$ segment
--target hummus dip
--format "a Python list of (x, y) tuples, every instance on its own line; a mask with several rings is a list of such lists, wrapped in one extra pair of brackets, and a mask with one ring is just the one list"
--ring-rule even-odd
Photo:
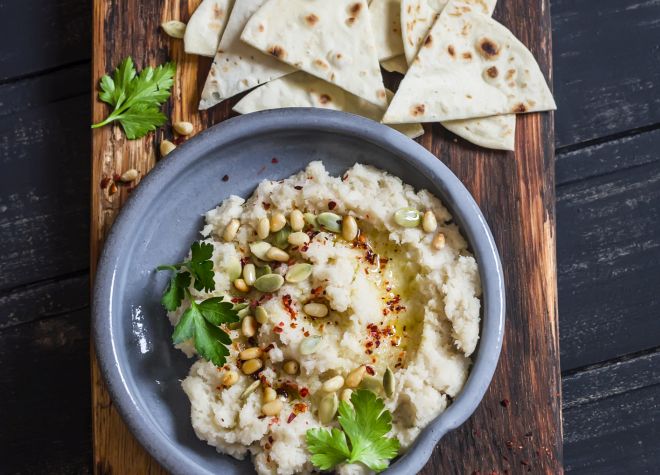
[[(215, 291), (208, 293), (191, 290), (193, 298), (221, 296), (235, 304), (243, 320), (226, 329), (232, 339), (227, 363), (220, 368), (201, 358), (194, 364), (182, 385), (191, 402), (191, 422), (198, 437), (222, 452), (243, 460), (249, 453), (259, 474), (286, 474), (314, 472), (304, 435), (309, 428), (336, 426), (336, 400), (349, 400), (351, 392), (359, 387), (374, 391), (392, 414), (392, 436), (398, 439), (404, 451), (430, 421), (444, 411), (465, 384), (479, 335), (480, 285), (477, 265), (449, 212), (438, 199), (426, 190), (416, 191), (401, 180), (371, 166), (356, 164), (341, 177), (330, 176), (321, 162), (311, 162), (305, 170), (282, 181), (262, 181), (248, 201), (233, 195), (207, 214), (202, 237), (214, 246)], [(345, 464), (336, 468), (338, 473), (368, 473), (366, 466)], [(191, 356), (196, 352), (190, 341), (177, 346)], [(173, 325), (180, 319), (180, 310), (168, 314)]]

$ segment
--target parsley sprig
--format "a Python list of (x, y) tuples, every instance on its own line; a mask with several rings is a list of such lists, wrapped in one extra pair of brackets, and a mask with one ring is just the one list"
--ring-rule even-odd
[(92, 128), (97, 128), (115, 121), (120, 123), (128, 139), (137, 139), (156, 129), (168, 120), (160, 109), (161, 105), (170, 97), (176, 69), (175, 63), (171, 62), (154, 68), (150, 67), (145, 68), (138, 74), (130, 55), (116, 68), (112, 77), (105, 75), (100, 79), (100, 86), (99, 99), (114, 107), (110, 115), (103, 121), (93, 125)]
[(187, 297), (190, 305), (183, 313), (173, 332), (172, 339), (175, 344), (193, 339), (198, 354), (218, 366), (224, 365), (229, 354), (227, 347), (231, 342), (229, 335), (218, 327), (224, 323), (232, 323), (240, 321), (237, 312), (232, 304), (224, 301), (221, 297), (213, 297), (196, 303), (189, 290), (191, 283), (197, 291), (213, 291), (215, 287), (212, 257), (213, 249), (213, 244), (194, 242), (191, 247), (191, 259), (178, 264), (158, 266), (157, 270), (168, 270), (173, 272), (168, 285), (161, 299), (163, 306), (170, 311), (174, 311), (180, 307), (183, 301)]
[(318, 468), (322, 470), (329, 470), (342, 462), (353, 463), (360, 462), (376, 472), (380, 472), (389, 466), (389, 461), (398, 455), (399, 443), (397, 439), (385, 437), (391, 429), (392, 414), (386, 409), (382, 400), (369, 390), (358, 390), (351, 395), (352, 408), (345, 400), (340, 403), (338, 421), (343, 430), (336, 428), (329, 430), (321, 428), (307, 429), (306, 436), (308, 449), (312, 455), (311, 461)]

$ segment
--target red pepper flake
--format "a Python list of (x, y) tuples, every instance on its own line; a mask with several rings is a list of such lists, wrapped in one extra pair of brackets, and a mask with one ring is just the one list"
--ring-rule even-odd
[(276, 164), (280, 161), (277, 158), (273, 157), (271, 161), (271, 163)]
[(239, 297), (233, 297), (231, 300), (232, 303), (241, 303), (245, 301), (245, 298)]
[(263, 352), (267, 353), (268, 352), (274, 348), (274, 344), (270, 343), (272, 344), (270, 344), (263, 349)]
[(178, 136), (174, 138), (173, 137), (172, 141), (174, 144), (178, 146), (179, 145), (185, 141), (185, 137), (183, 136)]
[(303, 188), (303, 186), (299, 185), (297, 185), (293, 187), (297, 190), (302, 190)]
[(267, 450), (271, 450), (272, 446), (270, 443), (266, 443), (264, 446), (265, 449)]
[(103, 189), (107, 188), (110, 183), (111, 179), (112, 178), (107, 177), (103, 177), (101, 181), (100, 180), (100, 185), (101, 189)]
[(110, 185), (109, 189), (108, 191), (109, 195), (113, 195), (118, 191), (118, 187), (117, 186), (113, 181)]
[(114, 173), (113, 176), (113, 180), (116, 182), (121, 182), (121, 175), (117, 174), (119, 173)]
[(274, 327), (273, 330), (274, 332), (279, 334), (283, 333), (283, 329), (280, 327)]
[(337, 203), (334, 201), (329, 201), (328, 206), (329, 209), (332, 210), (337, 206)]
[(367, 373), (372, 376), (376, 374), (375, 373), (374, 369), (370, 366), (366, 365), (368, 366), (365, 366), (366, 370)]
[(271, 206), (271, 204), (270, 203), (262, 202), (262, 206), (265, 210), (269, 210)]
[(500, 403), (503, 407), (508, 408), (510, 404), (509, 400), (505, 398), (506, 399), (501, 400)]
[(287, 423), (291, 423), (295, 418), (298, 415), (293, 412), (288, 416)]
[(222, 177), (222, 181), (225, 182), (227, 182), (229, 180), (229, 176), (226, 174)]
[(285, 325), (283, 321), (281, 321), (277, 324), (281, 327), (285, 327), (283, 326)]
[(309, 394), (309, 389), (305, 387), (302, 387), (299, 391), (300, 396), (303, 397), (303, 398), (308, 396)]

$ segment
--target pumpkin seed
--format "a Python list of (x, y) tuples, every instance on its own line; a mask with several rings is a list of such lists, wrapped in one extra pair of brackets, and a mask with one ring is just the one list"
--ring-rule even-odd
[(329, 379), (322, 384), (322, 390), (326, 392), (334, 392), (342, 388), (344, 384), (344, 378), (340, 374)]
[(239, 309), (237, 313), (238, 317), (242, 319), (248, 315), (249, 315), (250, 311), (249, 307)]
[(303, 306), (303, 311), (308, 315), (312, 317), (318, 318), (322, 318), (327, 316), (329, 311), (327, 306), (323, 304), (317, 303), (308, 303)]
[(234, 304), (232, 309), (237, 312), (242, 310), (248, 307), (250, 305), (246, 302), (244, 302), (240, 303)]
[(237, 219), (232, 219), (227, 225), (224, 230), (223, 235), (223, 239), (227, 242), (232, 241), (236, 236), (238, 230), (240, 226), (240, 221)]
[(272, 274), (272, 268), (268, 265), (266, 264), (261, 267), (257, 267), (256, 273), (256, 277), (258, 278), (264, 275)]
[(226, 372), (221, 381), (223, 385), (223, 386), (228, 387), (232, 386), (234, 384), (238, 381), (238, 375), (235, 371), (231, 370), (230, 370)]
[(263, 365), (263, 363), (261, 359), (252, 359), (244, 362), (241, 368), (244, 373), (248, 375), (253, 373), (261, 369)]
[(287, 262), (289, 259), (289, 254), (286, 252), (276, 247), (270, 247), (266, 253), (266, 257), (270, 260), (281, 262)]
[(272, 241), (273, 245), (281, 249), (288, 247), (288, 238), (291, 233), (291, 229), (288, 225), (283, 228), (275, 233)]
[(354, 388), (358, 387), (364, 376), (366, 372), (366, 366), (362, 365), (351, 372), (350, 372), (346, 378), (346, 386), (350, 388)]
[(303, 214), (300, 210), (294, 209), (290, 214), (289, 218), (291, 229), (294, 231), (301, 231), (304, 227), (305, 222)]
[(247, 397), (255, 391), (259, 386), (261, 382), (260, 380), (257, 380), (252, 383), (241, 393), (240, 398), (241, 399), (247, 399)]
[(315, 230), (319, 229), (317, 218), (313, 213), (307, 212), (308, 213), (304, 213), (303, 218), (304, 216), (304, 221), (309, 225)]
[(225, 268), (229, 278), (232, 282), (241, 276), (241, 263), (238, 257), (235, 256), (230, 259)]
[(294, 246), (302, 246), (308, 243), (310, 240), (309, 236), (305, 233), (301, 231), (292, 233), (288, 237), (288, 243)]
[(259, 259), (263, 261), (269, 260), (266, 255), (268, 251), (272, 246), (268, 243), (264, 241), (258, 241), (249, 244), (250, 249), (251, 253)]
[(280, 212), (275, 212), (271, 215), (270, 222), (270, 228), (272, 232), (276, 232), (284, 228), (286, 224), (286, 217)]
[(310, 276), (312, 272), (313, 266), (308, 263), (299, 263), (289, 267), (289, 268), (285, 278), (287, 282), (294, 283), (302, 282)]
[(265, 217), (260, 219), (257, 225), (257, 236), (262, 240), (267, 238), (270, 233), (270, 223), (269, 218)]
[(395, 378), (393, 373), (391, 369), (387, 367), (384, 373), (383, 378), (383, 382), (382, 382), (385, 394), (390, 398), (394, 392), (395, 386)]
[(422, 223), (423, 230), (428, 233), (434, 232), (437, 228), (437, 220), (433, 212), (429, 210), (424, 213)]
[(258, 323), (263, 324), (267, 322), (268, 320), (268, 314), (264, 307), (262, 306), (257, 306), (255, 309), (255, 319), (256, 319)]
[(268, 402), (262, 406), (262, 413), (267, 416), (275, 416), (279, 414), (283, 408), (283, 404), (281, 400), (275, 398), (275, 400)]
[(356, 238), (358, 233), (358, 229), (357, 222), (353, 216), (346, 216), (342, 221), (342, 237), (347, 241), (352, 241)]
[(334, 213), (328, 212), (323, 212), (318, 215), (317, 219), (318, 223), (326, 229), (332, 232), (337, 233), (341, 232), (342, 218), (338, 215)]
[(300, 345), (299, 350), (302, 355), (309, 355), (315, 353), (320, 347), (322, 341), (322, 337), (317, 335), (316, 335), (305, 338)]
[(274, 292), (278, 290), (284, 283), (284, 279), (281, 275), (275, 274), (268, 274), (260, 277), (255, 280), (254, 287), (261, 292)]
[(239, 353), (239, 358), (244, 361), (245, 361), (261, 357), (263, 353), (262, 349), (258, 347), (252, 347), (244, 350)]
[(395, 212), (394, 217), (395, 222), (401, 226), (406, 227), (412, 228), (418, 226), (420, 222), (420, 212), (413, 208), (402, 208)]
[(319, 409), (318, 413), (320, 422), (323, 424), (329, 424), (334, 418), (337, 412), (339, 404), (339, 401), (336, 393), (332, 393), (327, 395), (322, 398), (319, 404)]
[(233, 284), (236, 289), (241, 292), (248, 292), (249, 288), (246, 283), (243, 279), (239, 278), (239, 279), (234, 280)]
[(382, 386), (382, 380), (374, 376), (366, 375), (361, 382), (359, 386), (362, 389), (367, 389), (375, 393), (381, 392)]
[(290, 375), (294, 375), (298, 373), (299, 369), (299, 365), (297, 361), (293, 360), (289, 360), (284, 363), (282, 367), (285, 373), (289, 374)]
[(161, 24), (161, 27), (166, 34), (171, 37), (179, 39), (182, 39), (184, 36), (186, 28), (186, 24), (180, 21), (176, 20), (171, 20)]
[(266, 403), (273, 401), (277, 399), (277, 394), (275, 390), (273, 388), (269, 387), (265, 387), (263, 390), (263, 402)]
[(253, 285), (255, 280), (256, 280), (256, 269), (254, 265), (255, 264), (249, 263), (243, 267), (243, 279), (248, 286), (249, 286)]

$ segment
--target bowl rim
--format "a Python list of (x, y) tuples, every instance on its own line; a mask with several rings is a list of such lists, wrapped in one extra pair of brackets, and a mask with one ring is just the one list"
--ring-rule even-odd
[(473, 356), (474, 363), (464, 387), (449, 407), (425, 427), (405, 453), (390, 466), (385, 473), (392, 474), (416, 473), (423, 468), (440, 439), (468, 419), (480, 403), (491, 381), (499, 359), (504, 333), (505, 307), (504, 277), (498, 251), (491, 232), (476, 202), (460, 180), (435, 156), (419, 144), (389, 127), (356, 115), (330, 110), (307, 108), (289, 108), (252, 113), (228, 119), (203, 131), (174, 150), (166, 160), (161, 160), (144, 178), (123, 206), (108, 234), (98, 262), (94, 281), (92, 305), (92, 331), (97, 360), (110, 395), (122, 418), (141, 444), (161, 465), (173, 474), (210, 473), (181, 454), (177, 444), (167, 439), (144, 413), (125, 381), (117, 356), (118, 349), (113, 341), (112, 322), (113, 274), (121, 252), (124, 232), (131, 226), (135, 218), (158, 192), (160, 186), (189, 166), (200, 156), (223, 145), (279, 132), (310, 131), (338, 134), (366, 141), (395, 153), (439, 187), (455, 203), (448, 206), (454, 216), (459, 216), (461, 231), (466, 237), (478, 260), (482, 289), (482, 320), (479, 344)]

